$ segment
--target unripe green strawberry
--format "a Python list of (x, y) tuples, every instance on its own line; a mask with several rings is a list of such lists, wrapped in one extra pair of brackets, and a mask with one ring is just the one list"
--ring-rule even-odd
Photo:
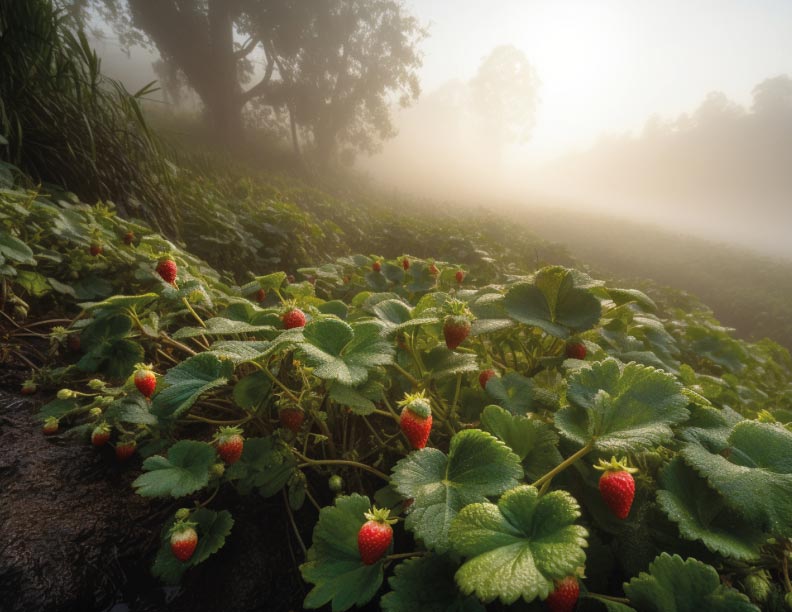
[(604, 471), (599, 481), (599, 488), (602, 499), (614, 515), (622, 520), (628, 516), (635, 494), (635, 483), (632, 474), (638, 470), (628, 467), (625, 460), (617, 461), (614, 456), (609, 463), (600, 459), (595, 469)]
[(398, 404), (403, 406), (400, 416), (400, 427), (403, 432), (414, 449), (421, 449), (425, 447), (432, 427), (432, 421), (431, 406), (423, 393), (419, 393), (405, 396), (407, 397)]
[(173, 284), (177, 277), (178, 271), (177, 264), (171, 259), (167, 258), (159, 261), (156, 267), (156, 271), (164, 281), (170, 284)]
[(376, 273), (380, 272), (381, 270), (381, 264), (379, 260), (373, 262), (372, 266), (372, 270)]
[(481, 387), (486, 390), (486, 386), (490, 379), (496, 376), (496, 372), (492, 369), (488, 369), (481, 372), (479, 376), (479, 382)]
[(331, 491), (335, 493), (338, 493), (342, 491), (344, 486), (344, 481), (340, 475), (334, 474), (329, 478), (328, 485)]
[(389, 509), (379, 509), (375, 506), (365, 514), (366, 521), (361, 527), (358, 533), (358, 548), (361, 559), (365, 565), (371, 565), (379, 561), (387, 551), (392, 541), (393, 533), (391, 525), (397, 521), (393, 519), (389, 519)]
[(31, 395), (36, 393), (37, 387), (36, 383), (31, 380), (25, 380), (21, 388), (21, 395)]
[(579, 596), (580, 587), (577, 578), (573, 576), (569, 576), (555, 582), (555, 590), (549, 594), (545, 601), (545, 605), (550, 612), (571, 612), (575, 609)]
[(91, 435), (91, 441), (93, 446), (98, 447), (104, 446), (110, 440), (111, 429), (107, 423), (101, 423), (94, 428)]
[(305, 314), (298, 308), (292, 308), (285, 313), (282, 317), (282, 321), (285, 329), (291, 329), (305, 326), (306, 322)]
[(584, 360), (587, 354), (587, 350), (585, 344), (579, 341), (571, 341), (566, 343), (565, 350), (566, 357), (571, 359)]
[(157, 382), (156, 375), (147, 367), (139, 367), (134, 374), (134, 383), (136, 387), (145, 398), (149, 399), (153, 394), (156, 388)]
[(198, 538), (197, 533), (194, 528), (197, 523), (179, 521), (171, 528), (170, 539), (171, 550), (176, 558), (182, 562), (188, 561), (193, 555), (198, 543)]
[(244, 440), (241, 429), (237, 427), (221, 427), (218, 433), (217, 440), (217, 451), (221, 458), (229, 465), (237, 462), (240, 458), (242, 454), (244, 445)]
[(216, 463), (211, 466), (210, 471), (211, 475), (218, 478), (222, 477), (224, 474), (226, 469), (224, 463)]
[(462, 270), (458, 270), (455, 275), (456, 282), (460, 284), (462, 283), (465, 277), (465, 272)]
[(100, 255), (103, 251), (103, 246), (97, 243), (92, 243), (90, 246), (89, 251), (92, 256), (96, 256)]
[(749, 574), (744, 578), (743, 583), (744, 591), (752, 601), (762, 604), (766, 601), (772, 589), (769, 576), (767, 572), (763, 570), (758, 572)]
[(408, 258), (406, 257), (405, 256), (402, 260), (402, 266), (405, 271), (409, 269), (410, 267), (410, 262)]
[(59, 420), (55, 417), (50, 416), (46, 418), (42, 427), (42, 430), (45, 435), (52, 435), (58, 432), (59, 428)]
[(297, 433), (300, 429), (304, 420), (304, 413), (301, 409), (294, 407), (287, 407), (279, 410), (279, 418), (282, 426), (292, 431), (292, 432)]
[(129, 459), (135, 452), (137, 444), (135, 440), (125, 440), (118, 442), (115, 449), (115, 453), (118, 460), (123, 462)]
[(455, 349), (468, 337), (471, 327), (471, 323), (468, 317), (462, 316), (449, 315), (444, 322), (443, 331), (444, 337), (447, 347), (451, 350)]

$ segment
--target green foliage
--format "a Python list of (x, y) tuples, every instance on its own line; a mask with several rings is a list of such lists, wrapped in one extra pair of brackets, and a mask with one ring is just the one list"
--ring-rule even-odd
[(442, 553), (448, 549), (448, 532), (452, 521), (459, 511), (468, 505), (483, 501), (489, 496), (497, 495), (514, 486), (522, 474), (519, 459), (508, 447), (491, 435), (479, 430), (468, 430), (457, 434), (452, 438), (448, 456), (436, 449), (426, 448), (412, 454), (396, 464), (392, 479), (395, 489), (406, 498), (413, 498), (414, 502), (405, 524), (428, 547)]
[(334, 506), (322, 508), (313, 535), (313, 544), (308, 552), (307, 561), (300, 568), (304, 579), (315, 585), (305, 598), (304, 604), (305, 608), (318, 608), (330, 602), (333, 612), (341, 612), (355, 605), (361, 605), (369, 601), (376, 593), (383, 581), (383, 565), (382, 560), (372, 565), (363, 565), (357, 547), (357, 533), (366, 520), (364, 516), (371, 506), (367, 497), (354, 494), (350, 496), (341, 496), (336, 499)]
[(143, 466), (145, 473), (138, 477), (133, 484), (139, 494), (145, 497), (182, 497), (190, 494), (206, 486), (209, 481), (209, 470), (215, 459), (215, 452), (213, 448), (205, 443), (189, 440), (183, 440), (173, 445), (169, 450), (167, 458), (160, 456), (150, 457), (144, 461)]
[(175, 418), (190, 408), (203, 393), (226, 383), (233, 372), (233, 364), (229, 361), (222, 361), (213, 355), (205, 354), (199, 354), (186, 360), (168, 371), (163, 379), (167, 386), (164, 390), (157, 394), (152, 407), (154, 413), (162, 417)]
[(747, 598), (733, 589), (720, 584), (719, 576), (714, 568), (694, 559), (684, 560), (677, 555), (670, 555), (663, 553), (650, 564), (648, 573), (644, 572), (624, 585), (625, 592), (633, 605), (639, 612), (695, 612), (701, 610), (717, 612), (754, 612), (759, 609), (749, 602)]
[(570, 376), (567, 393), (567, 397), (571, 405), (558, 412), (556, 416), (556, 425), (564, 436), (581, 445), (593, 442), (596, 449), (608, 453), (623, 453), (651, 447), (668, 440), (673, 436), (672, 426), (685, 420), (689, 416), (686, 407), (688, 400), (681, 392), (681, 386), (670, 376), (652, 368), (631, 363), (623, 366), (613, 359), (607, 360), (582, 368)]
[(521, 597), (528, 602), (538, 597), (544, 599), (554, 588), (554, 581), (574, 573), (585, 561), (586, 529), (572, 523), (581, 515), (576, 501), (566, 492), (556, 491), (540, 496), (536, 488), (529, 486), (521, 486), (504, 493), (497, 506), (490, 503), (474, 503), (463, 508), (453, 521), (449, 535), (453, 551), (469, 559), (456, 572), (456, 580), (464, 594), (475, 593), (484, 603), (499, 598), (504, 604), (511, 604)]

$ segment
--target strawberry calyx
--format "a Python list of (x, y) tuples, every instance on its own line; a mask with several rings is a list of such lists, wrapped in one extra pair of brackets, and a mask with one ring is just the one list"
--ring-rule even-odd
[(430, 403), (426, 397), (424, 391), (412, 394), (406, 394), (404, 399), (398, 402), (398, 405), (408, 410), (420, 418), (425, 419), (432, 415)]
[(220, 427), (215, 437), (216, 444), (223, 444), (227, 442), (230, 437), (237, 435), (242, 435), (243, 431), (240, 427), (236, 426), (224, 426)]
[(390, 510), (387, 508), (377, 508), (375, 504), (372, 508), (363, 515), (367, 520), (376, 522), (382, 524), (392, 525), (398, 522), (398, 518), (390, 518)]
[(626, 457), (617, 460), (614, 455), (609, 462), (602, 459), (599, 459), (597, 464), (593, 466), (595, 470), (601, 471), (606, 473), (609, 472), (626, 472), (630, 474), (636, 474), (639, 470), (630, 466)]

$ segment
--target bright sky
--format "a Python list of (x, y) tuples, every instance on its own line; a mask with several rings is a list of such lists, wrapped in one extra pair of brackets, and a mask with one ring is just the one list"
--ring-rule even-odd
[(568, 150), (587, 148), (601, 134), (640, 129), (649, 116), (656, 113), (668, 118), (695, 109), (709, 91), (719, 90), (738, 103), (749, 104), (751, 88), (765, 78), (792, 71), (792, 0), (488, 0), (407, 0), (407, 4), (431, 32), (424, 44), (423, 91), (428, 92), (450, 78), (467, 80), (473, 76), (482, 58), (499, 44), (512, 44), (524, 52), (542, 80), (541, 101), (533, 137), (525, 152), (536, 159), (553, 157)]

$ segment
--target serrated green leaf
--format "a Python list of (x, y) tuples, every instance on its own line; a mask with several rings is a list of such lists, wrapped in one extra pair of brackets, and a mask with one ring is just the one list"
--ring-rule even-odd
[(701, 541), (712, 551), (724, 556), (748, 561), (758, 559), (760, 548), (766, 539), (762, 532), (744, 521), (732, 510), (728, 507), (720, 496), (708, 486), (705, 479), (699, 476), (678, 458), (674, 458), (661, 472), (659, 481), (662, 488), (657, 492), (658, 504), (668, 517), (678, 525), (681, 535), (687, 539)]
[(0, 253), (8, 259), (15, 262), (35, 266), (36, 262), (32, 250), (22, 241), (5, 231), (0, 229)]
[(145, 473), (138, 477), (133, 483), (137, 493), (145, 497), (180, 497), (191, 494), (207, 485), (209, 480), (209, 471), (216, 458), (215, 449), (206, 443), (190, 440), (183, 440), (173, 445), (169, 450), (167, 458), (160, 456), (150, 457), (143, 462)]
[(233, 394), (234, 399), (237, 405), (246, 410), (249, 410), (258, 406), (270, 396), (271, 389), (273, 384), (271, 380), (264, 372), (256, 371), (240, 380), (234, 387)]
[(313, 533), (313, 543), (307, 555), (307, 562), (299, 566), (304, 580), (314, 585), (304, 600), (305, 608), (319, 608), (330, 602), (333, 612), (342, 612), (356, 605), (360, 606), (371, 600), (379, 589), (383, 579), (383, 560), (365, 566), (360, 558), (357, 543), (358, 531), (365, 521), (364, 513), (370, 510), (369, 498), (354, 494), (350, 496), (338, 496), (334, 506), (322, 508)]
[(705, 610), (709, 612), (759, 612), (758, 608), (749, 602), (748, 598), (734, 589), (722, 585), (717, 571), (712, 567), (692, 558), (683, 561), (680, 556), (663, 553), (650, 564), (648, 573), (644, 572), (624, 585), (625, 592), (632, 605), (641, 612), (699, 612)]
[(206, 352), (222, 360), (228, 360), (237, 365), (247, 362), (254, 361), (267, 355), (275, 343), (266, 341), (243, 341), (231, 340), (212, 343), (210, 350)]
[(711, 487), (720, 494), (728, 505), (762, 530), (782, 537), (792, 537), (792, 433), (781, 426), (753, 421), (743, 421), (736, 424), (728, 440), (729, 446), (720, 454), (715, 454), (697, 444), (689, 444), (681, 451), (685, 462), (703, 476)]
[(181, 339), (194, 337), (203, 335), (208, 336), (218, 336), (240, 334), (247, 334), (265, 331), (274, 331), (274, 327), (266, 326), (254, 325), (247, 323), (219, 317), (216, 317), (205, 320), (206, 327), (182, 327), (173, 334), (173, 339)]
[(150, 412), (148, 402), (140, 395), (130, 395), (117, 400), (110, 405), (105, 413), (105, 418), (111, 422), (122, 422), (136, 424), (145, 424), (152, 425), (157, 423), (156, 417)]
[(516, 415), (523, 415), (532, 411), (534, 402), (533, 384), (532, 380), (515, 372), (510, 372), (501, 377), (491, 377), (486, 386), (486, 392), (503, 408)]
[(234, 367), (230, 361), (222, 361), (213, 355), (205, 353), (201, 353), (190, 358), (170, 369), (164, 376), (164, 381), (168, 386), (154, 396), (152, 409), (155, 415), (171, 418), (175, 418), (190, 408), (199, 397), (207, 391), (227, 383), (233, 373)]
[(438, 345), (432, 349), (429, 353), (423, 356), (423, 361), (429, 378), (433, 380), (441, 380), (461, 373), (477, 371), (479, 367), (477, 362), (476, 355), (449, 350), (445, 345)]
[(581, 446), (594, 439), (594, 449), (606, 453), (629, 453), (665, 442), (673, 436), (671, 427), (685, 420), (689, 414), (686, 408), (688, 401), (674, 377), (654, 368), (633, 363), (622, 366), (613, 358), (580, 368), (569, 377), (567, 398), (571, 405), (556, 412), (555, 425), (563, 435)]
[(548, 423), (524, 417), (515, 416), (497, 406), (492, 405), (486, 407), (482, 413), (481, 420), (483, 428), (502, 440), (521, 459), (526, 477), (532, 481), (538, 478), (558, 465), (563, 459), (558, 450), (558, 436)]
[(366, 415), (370, 414), (376, 409), (373, 401), (382, 397), (384, 389), (380, 383), (372, 381), (367, 381), (364, 385), (357, 389), (335, 382), (331, 384), (329, 390), (331, 399), (341, 405), (350, 408), (355, 414), (362, 415)]
[(241, 459), (227, 469), (225, 475), (229, 480), (234, 482), (238, 490), (245, 495), (256, 489), (263, 497), (269, 497), (275, 494), (284, 487), (293, 473), (296, 466), (296, 461), (291, 451), (283, 443), (279, 443), (271, 436), (263, 438), (246, 438)]
[(601, 314), (601, 303), (586, 289), (575, 287), (575, 277), (573, 271), (559, 266), (550, 266), (537, 272), (532, 283), (519, 283), (512, 286), (506, 293), (504, 299), (504, 307), (509, 316), (518, 322), (538, 327), (552, 336), (566, 338), (573, 332), (580, 332), (591, 328), (598, 322)]
[(148, 293), (134, 296), (116, 295), (112, 296), (100, 302), (82, 303), (81, 307), (87, 312), (99, 310), (105, 310), (109, 312), (123, 313), (126, 310), (141, 310), (150, 304), (158, 298), (157, 293)]
[(406, 498), (413, 498), (414, 502), (406, 519), (405, 526), (423, 540), (427, 547), (443, 553), (448, 549), (448, 531), (452, 520), (460, 510), (468, 504), (485, 501), (487, 497), (497, 495), (516, 485), (522, 474), (519, 458), (502, 442), (490, 434), (474, 429), (460, 432), (452, 438), (448, 456), (438, 449), (427, 448), (414, 452), (398, 462), (393, 470), (392, 483), (398, 492)]
[(369, 369), (379, 365), (384, 365), (391, 362), (395, 350), (381, 335), (382, 325), (373, 321), (365, 321), (349, 325), (337, 319), (319, 319), (311, 322), (305, 326), (303, 334), (305, 342), (299, 345), (298, 349), (308, 364), (314, 366), (314, 375), (325, 380), (332, 380), (348, 386), (358, 385), (367, 379)]
[(481, 601), (490, 602), (497, 598), (506, 604), (512, 604), (521, 597), (528, 603), (538, 597), (543, 599), (555, 589), (554, 580), (573, 574), (577, 568), (585, 563), (586, 529), (573, 523), (580, 515), (579, 506), (573, 497), (564, 491), (556, 490), (541, 496), (535, 486), (523, 485), (508, 491), (501, 496), (497, 506), (490, 503), (474, 503), (462, 509), (452, 523), (449, 538), (453, 552), (469, 559), (456, 572), (456, 580), (463, 593), (476, 595)]
[(401, 563), (396, 567), (394, 575), (389, 579), (389, 584), (393, 590), (382, 597), (380, 604), (384, 612), (484, 612), (485, 609), (475, 597), (461, 595), (454, 580), (454, 575), (458, 567), (447, 555), (427, 555), (418, 559), (410, 559)]
[(32, 296), (39, 298), (51, 292), (51, 287), (46, 277), (37, 272), (25, 270), (19, 270), (15, 281), (19, 285)]

